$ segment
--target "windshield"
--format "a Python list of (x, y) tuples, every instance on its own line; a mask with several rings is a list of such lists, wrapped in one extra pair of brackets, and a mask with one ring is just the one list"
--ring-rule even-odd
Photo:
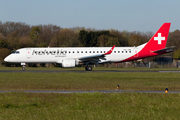
[(15, 51), (11, 54), (20, 54), (20, 52), (19, 51)]

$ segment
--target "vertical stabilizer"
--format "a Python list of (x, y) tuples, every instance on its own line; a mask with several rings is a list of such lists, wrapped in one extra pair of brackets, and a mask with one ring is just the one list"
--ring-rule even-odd
[(167, 41), (170, 27), (171, 23), (164, 23), (159, 29), (153, 36), (145, 46), (144, 49), (147, 49), (152, 51), (161, 50), (159, 49), (164, 49), (166, 46)]
[(138, 52), (134, 52), (136, 53), (132, 56), (122, 61), (129, 61), (133, 60), (140, 59), (144, 58), (158, 55), (166, 53), (165, 51), (159, 52), (153, 52), (156, 51), (162, 51), (160, 50), (165, 49), (168, 37), (170, 27), (171, 23), (164, 23), (159, 29), (147, 43), (139, 46), (136, 48), (142, 49)]

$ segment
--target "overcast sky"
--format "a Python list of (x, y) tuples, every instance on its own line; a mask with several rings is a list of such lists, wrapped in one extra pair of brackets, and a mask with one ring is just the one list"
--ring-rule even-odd
[(93, 28), (99, 30), (108, 29), (112, 28), (121, 31), (126, 30), (130, 32), (134, 31), (147, 32), (151, 31), (152, 32), (156, 32), (159, 28), (164, 22), (171, 22), (171, 26), (170, 30), (171, 32), (177, 29), (180, 29), (180, 0), (0, 0), (0, 21), (4, 22), (8, 21), (15, 22), (23, 22), (30, 25), (51, 24), (59, 26), (63, 28), (82, 27), (89, 28)]

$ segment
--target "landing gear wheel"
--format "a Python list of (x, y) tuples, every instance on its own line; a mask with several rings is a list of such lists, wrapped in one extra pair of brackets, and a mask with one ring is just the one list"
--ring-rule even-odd
[(90, 66), (86, 66), (85, 69), (87, 71), (92, 71), (92, 67), (89, 65)]
[(90, 66), (89, 65), (87, 69), (89, 70), (87, 71), (92, 71), (92, 67)]
[(26, 67), (24, 65), (22, 68), (22, 71), (25, 71), (26, 69)]

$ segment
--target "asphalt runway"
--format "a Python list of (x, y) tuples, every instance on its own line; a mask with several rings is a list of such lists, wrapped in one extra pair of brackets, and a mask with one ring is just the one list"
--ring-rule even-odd
[(66, 73), (70, 72), (68, 73), (72, 72), (79, 73), (83, 73), (98, 72), (167, 72), (180, 73), (180, 71), (163, 71), (149, 70), (96, 70), (92, 71), (78, 70), (28, 70), (24, 71), (20, 70), (0, 70), (0, 73), (25, 73), (23, 72), (28, 73), (55, 73), (68, 72)]
[[(121, 90), (109, 90), (95, 91), (79, 91), (75, 90), (69, 91), (65, 90), (67, 91), (58, 90), (60, 91), (50, 90), (30, 90), (16, 91), (17, 90), (11, 91), (13, 90), (9, 91), (5, 91), (1, 90), (0, 93), (6, 93), (15, 92), (30, 93), (58, 93), (63, 94), (78, 93), (165, 93), (165, 91), (135, 91)], [(180, 91), (170, 91), (167, 93), (180, 93)]]

